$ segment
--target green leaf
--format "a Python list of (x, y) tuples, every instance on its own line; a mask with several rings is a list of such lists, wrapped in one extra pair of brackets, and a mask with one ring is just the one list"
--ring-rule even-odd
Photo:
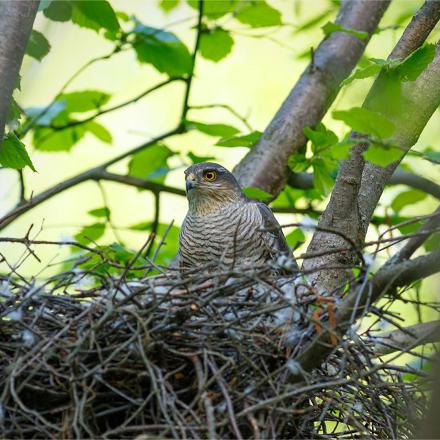
[(194, 129), (211, 136), (226, 137), (232, 137), (240, 131), (234, 127), (230, 125), (222, 124), (210, 124), (193, 121), (186, 120), (185, 125), (188, 130)]
[(5, 167), (9, 168), (18, 169), (22, 169), (26, 166), (28, 166), (34, 171), (36, 171), (23, 143), (18, 139), (14, 133), (10, 132), (6, 136), (3, 141), (0, 145), (0, 164)]
[(82, 0), (72, 2), (73, 7), (72, 17), (72, 21), (82, 27), (89, 28), (98, 32), (102, 28), (112, 32), (116, 32), (120, 30), (120, 26), (116, 15), (109, 2), (105, 0)]
[(355, 107), (349, 110), (341, 111), (334, 111), (332, 115), (334, 119), (341, 120), (358, 132), (375, 136), (379, 138), (389, 138), (395, 131), (395, 125), (390, 121), (380, 114), (363, 108)]
[[(210, 19), (217, 19), (233, 11), (237, 4), (237, 0), (218, 0), (212, 1), (204, 1), (203, 7), (203, 11), (204, 15)], [(188, 5), (195, 9), (198, 9), (198, 0), (188, 0)]]
[(291, 170), (296, 173), (305, 171), (310, 165), (310, 160), (306, 158), (305, 154), (303, 153), (295, 153), (288, 158), (288, 165)]
[(255, 2), (248, 2), (238, 9), (234, 17), (242, 23), (250, 25), (252, 27), (259, 27), (276, 26), (282, 24), (281, 13), (276, 9), (270, 6), (264, 1), (260, 0)]
[(287, 242), (290, 247), (293, 248), (297, 247), (299, 243), (303, 243), (305, 240), (305, 236), (303, 232), (300, 228), (295, 228), (294, 230), (289, 233), (286, 237)]
[(129, 163), (129, 175), (135, 177), (145, 180), (163, 183), (169, 170), (167, 163), (168, 158), (174, 155), (175, 153), (171, 151), (168, 147), (162, 144), (155, 144), (136, 154), (132, 157)]
[(61, 113), (66, 107), (66, 101), (56, 101), (48, 107), (30, 107), (25, 109), (25, 113), (32, 118), (38, 118), (37, 122), (38, 126), (48, 126), (52, 124), (53, 119)]
[(251, 199), (258, 200), (267, 200), (272, 198), (273, 196), (265, 191), (255, 187), (246, 187), (248, 188), (243, 188), (243, 192), (245, 196)]
[(132, 43), (133, 47), (136, 52), (138, 60), (142, 63), (147, 63), (151, 64), (160, 72), (165, 73), (171, 77), (178, 76), (190, 73), (192, 68), (192, 58), (186, 46), (171, 32), (139, 24), (133, 30), (134, 39)]
[(440, 151), (437, 151), (430, 147), (424, 150), (423, 153), (423, 155), (429, 160), (435, 163), (440, 163)]
[(179, 5), (180, 1), (181, 0), (161, 0), (159, 4), (160, 8), (167, 13), (168, 13), (174, 9)]
[(53, 0), (48, 7), (44, 9), (43, 14), (48, 18), (54, 21), (65, 22), (71, 19), (72, 15), (72, 6), (70, 2), (65, 0)]
[(343, 32), (354, 36), (362, 40), (366, 39), (368, 36), (368, 32), (361, 31), (357, 31), (352, 29), (342, 27), (341, 25), (333, 22), (328, 22), (322, 27), (323, 33), (327, 36), (334, 32)]
[(79, 243), (84, 245), (88, 245), (89, 243), (94, 242), (104, 235), (106, 226), (105, 223), (95, 223), (85, 227), (80, 230), (75, 236), (75, 240)]
[(112, 143), (112, 136), (110, 132), (102, 125), (94, 121), (90, 121), (85, 124), (85, 129), (90, 132), (99, 139), (104, 142), (110, 144)]
[(48, 127), (38, 126), (33, 130), (33, 144), (36, 150), (57, 152), (62, 151), (70, 151), (76, 143), (82, 139), (86, 132), (86, 124), (82, 124), (74, 127), (57, 130)]
[(348, 159), (350, 156), (350, 150), (351, 148), (354, 144), (354, 142), (346, 140), (344, 140), (332, 146), (331, 151), (331, 156), (336, 160), (341, 160)]
[(382, 67), (381, 65), (374, 63), (370, 65), (363, 68), (360, 68), (355, 71), (352, 75), (344, 80), (341, 84), (343, 86), (350, 84), (352, 82), (357, 79), (364, 79), (366, 78), (375, 76), (381, 71)]
[(101, 207), (103, 208), (98, 208), (88, 211), (88, 214), (93, 216), (96, 217), (100, 217), (109, 218), (110, 216), (110, 209), (107, 207)]
[(19, 127), (20, 124), (19, 121), (21, 119), (22, 113), (19, 106), (18, 105), (14, 98), (13, 99), (12, 97), (10, 106), (8, 110), (6, 121), (6, 123), (10, 131), (12, 131)]
[(49, 43), (42, 33), (33, 29), (27, 44), (26, 50), (26, 54), (40, 61), (49, 53), (51, 47)]
[(262, 133), (259, 131), (255, 131), (245, 135), (235, 136), (223, 138), (219, 140), (216, 144), (217, 146), (228, 147), (251, 147), (256, 144), (260, 137)]
[(303, 128), (304, 135), (311, 141), (313, 146), (312, 151), (315, 153), (321, 150), (329, 147), (338, 142), (338, 138), (334, 132), (326, 128), (324, 124), (320, 123), (314, 129), (307, 127)]
[(206, 162), (210, 161), (215, 160), (215, 157), (209, 156), (199, 156), (191, 152), (188, 152), (187, 155), (193, 164), (199, 163)]
[(403, 208), (408, 205), (411, 205), (426, 199), (427, 195), (425, 192), (418, 190), (408, 190), (400, 193), (395, 197), (391, 204), (392, 209), (397, 213)]
[(50, 5), (51, 1), (52, 0), (40, 0), (39, 6), (38, 7), (38, 11), (43, 11)]
[(130, 230), (141, 231), (151, 230), (152, 222), (141, 222), (130, 226), (129, 227)]
[(434, 233), (425, 241), (424, 245), (423, 245), (426, 251), (430, 252), (434, 251), (440, 247), (440, 232), (435, 232), (437, 233)]
[(86, 90), (82, 91), (61, 94), (57, 101), (65, 101), (65, 113), (80, 113), (98, 109), (102, 106), (108, 102), (111, 96), (107, 93), (101, 91), (95, 90)]
[(213, 60), (211, 61), (217, 62), (226, 57), (231, 51), (234, 41), (228, 32), (221, 28), (215, 28), (215, 29), (204, 31), (201, 35), (199, 50), (201, 55), (206, 59)]
[(328, 195), (333, 187), (334, 181), (331, 175), (331, 170), (327, 167), (327, 163), (322, 159), (315, 159), (312, 164), (313, 165), (314, 183), (315, 188), (324, 196)]
[(368, 146), (368, 150), (362, 153), (365, 160), (382, 167), (385, 167), (401, 158), (404, 152), (396, 147), (387, 147), (383, 145), (373, 143)]
[(397, 71), (400, 77), (404, 81), (415, 81), (418, 77), (434, 59), (436, 48), (434, 44), (426, 44), (420, 47), (412, 53), (404, 60), (400, 64), (393, 69)]

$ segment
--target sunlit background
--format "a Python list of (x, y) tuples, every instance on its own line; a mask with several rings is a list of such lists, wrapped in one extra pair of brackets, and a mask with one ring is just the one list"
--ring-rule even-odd
[[(264, 130), (309, 61), (311, 47), (316, 47), (323, 37), (321, 26), (336, 16), (338, 4), (327, 0), (268, 0), (270, 4), (282, 12), (284, 27), (251, 29), (225, 16), (218, 22), (232, 33), (234, 44), (230, 55), (218, 63), (197, 57), (190, 105), (227, 104), (246, 119), (253, 130)], [(99, 120), (112, 134), (112, 144), (107, 144), (88, 134), (68, 152), (41, 152), (33, 149), (31, 135), (24, 139), (37, 172), (25, 168), (26, 196), (30, 197), (63, 180), (99, 164), (176, 126), (182, 108), (184, 85), (177, 81), (124, 108), (101, 116)], [(57, 241), (70, 240), (82, 228), (97, 221), (87, 212), (107, 205), (111, 210), (111, 225), (97, 242), (104, 244), (120, 241), (130, 248), (139, 249), (148, 237), (148, 232), (129, 229), (134, 225), (152, 220), (154, 215), (154, 201), (151, 193), (116, 183), (102, 182), (101, 186), (94, 182), (86, 182), (54, 197), (21, 217), (0, 233), (4, 236), (23, 237), (33, 223), (31, 237)], [(23, 108), (47, 106), (69, 78), (85, 64), (112, 51), (113, 44), (92, 30), (78, 27), (70, 22), (60, 23), (48, 20), (39, 12), (34, 27), (44, 34), (51, 44), (51, 51), (40, 63), (26, 55), (21, 73), (21, 92), (16, 94), (16, 99)], [(111, 94), (110, 106), (126, 101), (167, 78), (151, 66), (139, 63), (133, 51), (124, 51), (105, 60), (93, 63), (72, 81), (66, 91), (100, 90)], [(188, 153), (209, 157), (231, 169), (246, 154), (247, 148), (222, 148), (215, 145), (219, 138), (193, 131), (168, 139), (164, 143), (176, 153), (168, 162), (171, 169), (166, 178), (166, 185), (184, 188), (183, 170), (191, 163)], [(112, 8), (136, 16), (142, 23), (175, 32), (191, 51), (194, 44), (197, 11), (182, 0), (175, 9), (167, 13), (154, 0), (111, 0)], [(392, 3), (381, 23), (382, 32), (374, 35), (366, 50), (365, 57), (386, 58), (399, 38), (403, 28), (422, 1), (400, 1)], [(69, 247), (39, 246), (35, 248), (41, 263), (31, 256), (19, 269), (22, 275), (42, 277), (58, 271), (71, 252)], [(222, 107), (191, 110), (188, 116), (192, 120), (233, 125), (246, 135), (250, 130), (244, 122)], [(160, 222), (163, 228), (172, 222), (179, 227), (185, 215), (187, 206), (185, 198), (162, 193), (160, 199)], [(18, 176), (15, 171), (2, 169), (0, 173), (0, 215), (4, 215), (18, 200)], [(355, 82), (342, 90), (332, 108), (344, 109), (361, 105), (372, 79)], [(414, 149), (439, 148), (440, 114), (437, 110)], [(408, 157), (403, 163), (418, 173), (440, 183), (438, 169), (423, 159)], [(429, 196), (421, 202), (404, 208), (401, 214), (410, 215), (430, 214), (435, 208), (437, 202)], [(25, 249), (21, 246), (1, 244), (2, 252), (12, 264), (19, 260)], [(384, 214), (384, 209), (402, 188), (394, 187), (386, 190), (377, 213)], [(324, 122), (342, 138), (347, 129), (340, 121), (332, 120), (330, 111)], [(278, 215), (281, 224), (297, 223), (304, 220), (303, 216), (291, 214)], [(168, 243), (170, 256), (176, 251), (176, 229), (172, 229)], [(436, 285), (431, 277), (423, 289), (426, 295), (436, 295)], [(120, 173), (126, 173), (128, 160), (124, 160), (110, 169)], [(307, 241), (296, 253), (304, 252), (311, 232), (304, 229)], [(325, 208), (326, 200), (314, 204), (315, 209)], [(440, 35), (437, 29), (430, 38), (434, 42)], [(377, 234), (372, 229), (370, 239)]]

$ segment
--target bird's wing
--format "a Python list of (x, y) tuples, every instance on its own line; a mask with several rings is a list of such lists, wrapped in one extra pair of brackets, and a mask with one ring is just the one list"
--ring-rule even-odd
[(263, 203), (256, 203), (257, 206), (261, 214), (263, 221), (263, 227), (275, 240), (276, 251), (284, 253), (291, 254), (291, 251), (289, 247), (285, 237), (279, 224), (271, 210), (268, 206)]

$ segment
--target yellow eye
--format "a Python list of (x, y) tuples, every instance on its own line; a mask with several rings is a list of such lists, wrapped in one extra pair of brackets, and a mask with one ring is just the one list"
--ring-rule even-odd
[(204, 179), (207, 181), (212, 181), (216, 180), (217, 176), (217, 172), (213, 170), (209, 170), (211, 171), (205, 171), (203, 174)]

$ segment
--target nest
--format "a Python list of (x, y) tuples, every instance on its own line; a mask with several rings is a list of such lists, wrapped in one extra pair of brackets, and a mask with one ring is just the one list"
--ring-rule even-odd
[(171, 272), (131, 281), (125, 276), (98, 276), (88, 288), (83, 282), (94, 274), (89, 271), (75, 270), (60, 274), (39, 284), (31, 280), (3, 278), (1, 293), (0, 349), (1, 387), (0, 428), (2, 438), (360, 438), (407, 438), (412, 436), (412, 421), (424, 410), (423, 392), (413, 383), (402, 382), (399, 372), (379, 368), (361, 338), (345, 338), (323, 365), (312, 372), (301, 372), (303, 380), (294, 384), (289, 378), (301, 368), (294, 358), (315, 327), (311, 324), (314, 300), (298, 301), (295, 283), (287, 279), (283, 283), (264, 280), (265, 268), (211, 276), (194, 274), (184, 279)]

